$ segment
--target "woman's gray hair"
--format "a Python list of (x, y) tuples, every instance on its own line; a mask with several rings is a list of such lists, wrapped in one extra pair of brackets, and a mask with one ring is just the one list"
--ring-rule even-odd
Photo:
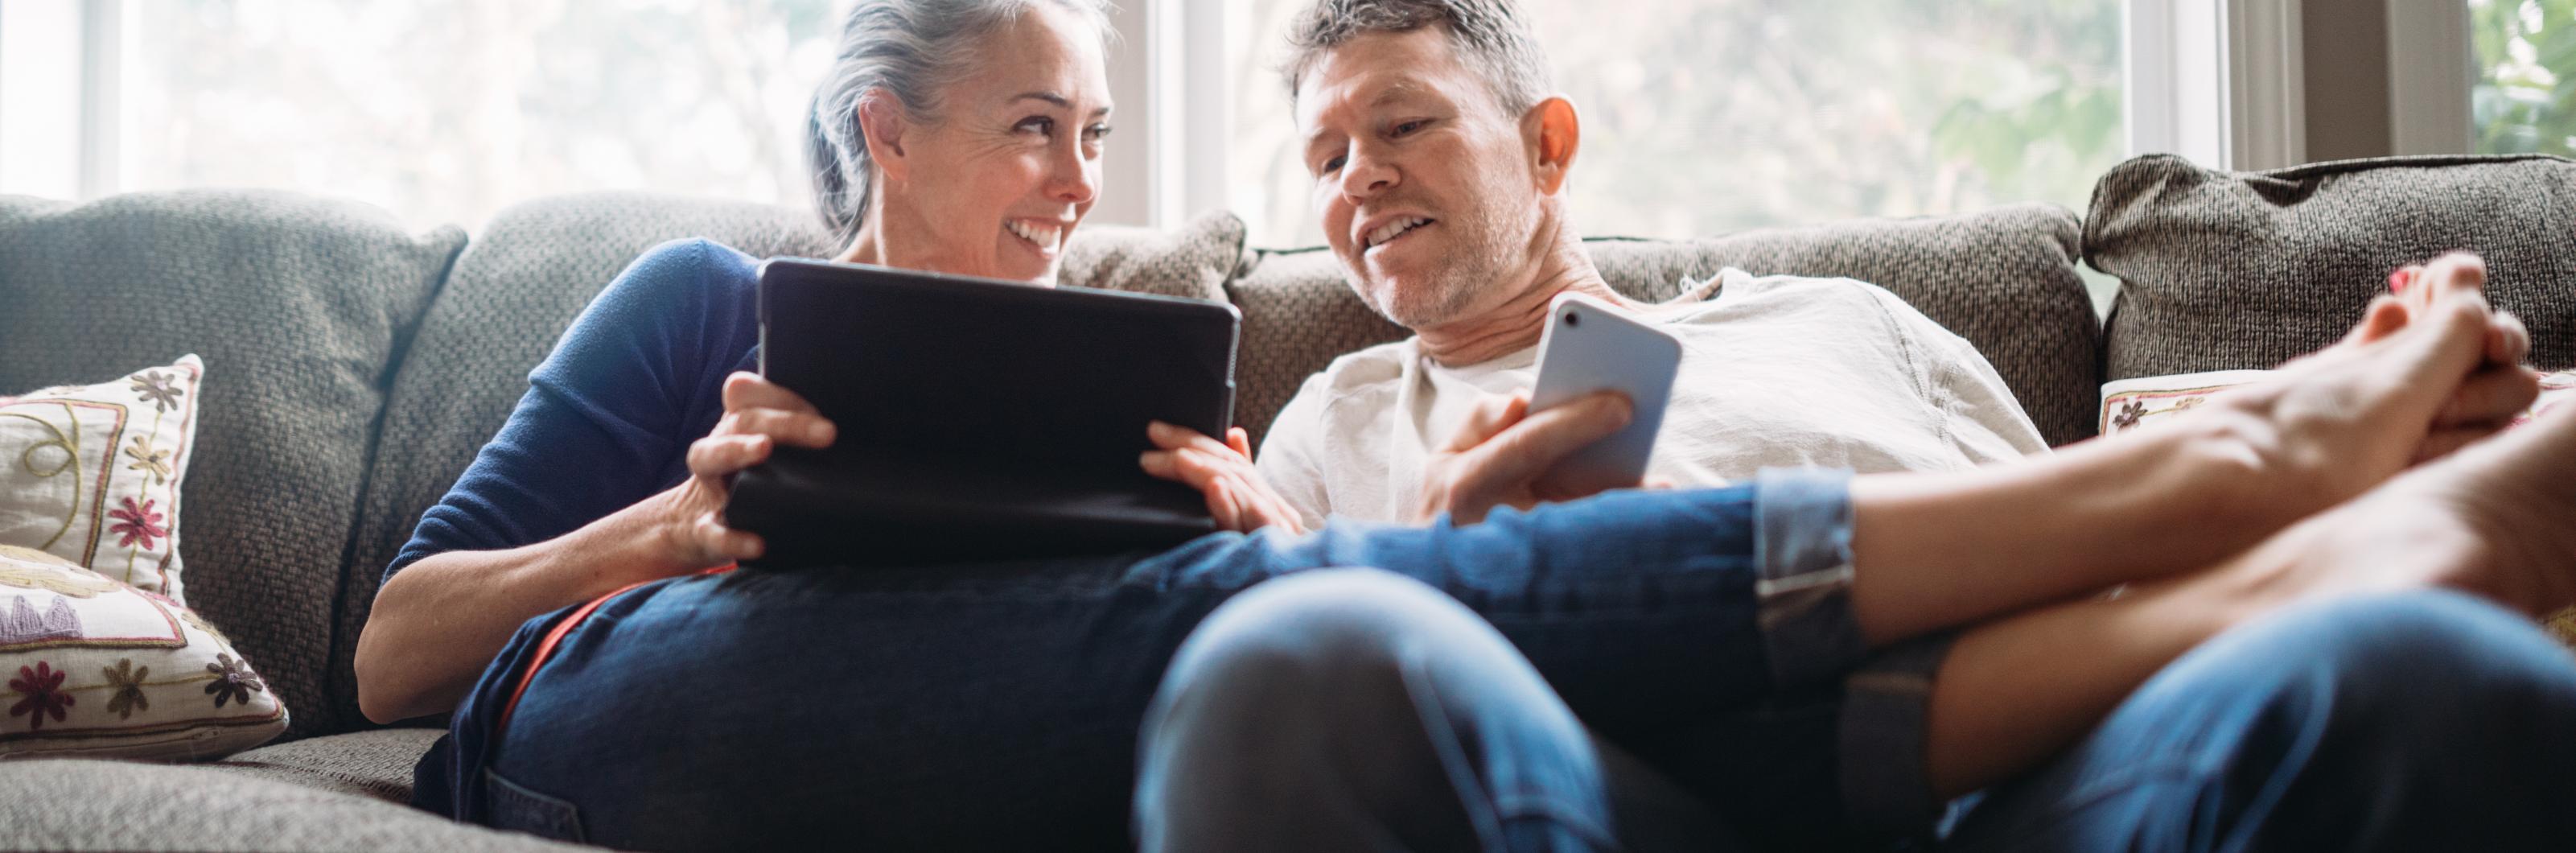
[(857, 119), (859, 107), (874, 91), (890, 95), (914, 122), (934, 123), (941, 113), (940, 93), (971, 72), (983, 41), (1041, 2), (1075, 12), (1097, 26), (1105, 43), (1110, 35), (1108, 0), (860, 0), (846, 17), (832, 68), (813, 98), (808, 115), (809, 154), (817, 210), (845, 247), (856, 239), (866, 219), (875, 170)]
[(1304, 78), (1326, 54), (1364, 33), (1406, 33), (1429, 26), (1441, 26), (1459, 57), (1483, 79), (1506, 114), (1517, 117), (1552, 95), (1553, 82), (1549, 64), (1524, 15), (1511, 0), (1318, 0), (1291, 25), (1289, 40), (1294, 52), (1282, 69), (1292, 102)]

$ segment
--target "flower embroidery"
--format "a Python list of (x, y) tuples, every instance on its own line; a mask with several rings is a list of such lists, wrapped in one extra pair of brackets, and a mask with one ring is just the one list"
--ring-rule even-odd
[(8, 688), (24, 697), (10, 708), (11, 717), (29, 715), (30, 731), (40, 729), (48, 713), (56, 723), (64, 721), (67, 707), (75, 704), (74, 697), (60, 689), (67, 673), (51, 670), (48, 663), (40, 661), (32, 668), (21, 666), (19, 677), (9, 681)]
[(218, 663), (206, 664), (206, 670), (215, 675), (215, 679), (206, 686), (205, 692), (213, 697), (216, 707), (221, 708), (229, 701), (247, 705), (252, 693), (264, 690), (264, 684), (258, 676), (229, 655), (218, 653)]
[(138, 395), (138, 400), (152, 402), (156, 407), (156, 411), (165, 412), (179, 405), (181, 393), (172, 383), (172, 377), (156, 370), (130, 377), (132, 388)]
[(155, 501), (146, 499), (138, 507), (133, 496), (122, 498), (123, 508), (110, 511), (110, 517), (120, 520), (109, 527), (110, 533), (123, 535), (118, 547), (132, 548), (139, 539), (142, 550), (151, 550), (155, 545), (155, 539), (169, 535), (167, 529), (158, 525), (163, 515), (152, 510)]
[(2174, 405), (2170, 410), (2176, 412), (2186, 411), (2197, 407), (2203, 403), (2207, 398), (2203, 396), (2193, 396), (2184, 399)]
[(145, 471), (151, 475), (153, 484), (165, 483), (171, 472), (170, 464), (171, 452), (164, 450), (156, 450), (151, 445), (149, 435), (135, 435), (130, 445), (123, 453), (135, 461), (127, 466), (129, 470)]
[(2131, 400), (2125, 404), (2114, 418), (2113, 423), (2116, 428), (2124, 430), (2135, 426), (2144, 415), (2144, 405), (2141, 401)]
[(114, 692), (107, 706), (109, 712), (118, 714), (120, 719), (128, 719), (135, 711), (149, 711), (149, 702), (142, 689), (142, 683), (150, 671), (149, 667), (134, 668), (130, 659), (121, 659), (115, 668), (102, 668), (101, 672)]

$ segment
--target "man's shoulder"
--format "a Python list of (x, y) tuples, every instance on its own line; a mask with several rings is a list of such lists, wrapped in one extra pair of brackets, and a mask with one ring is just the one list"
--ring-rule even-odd
[(1391, 387), (1401, 379), (1408, 364), (1417, 357), (1418, 347), (1416, 337), (1375, 345), (1338, 356), (1321, 371), (1308, 380), (1301, 393), (1318, 390), (1331, 392), (1336, 397), (1380, 387)]
[(1875, 330), (1907, 337), (1937, 326), (1905, 300), (1879, 285), (1853, 278), (1782, 275), (1756, 276), (1730, 268), (1722, 274), (1721, 286), (1705, 307), (1676, 317), (1680, 325), (1720, 326), (1735, 323), (1756, 323), (1802, 327), (1829, 327), (1845, 334)]

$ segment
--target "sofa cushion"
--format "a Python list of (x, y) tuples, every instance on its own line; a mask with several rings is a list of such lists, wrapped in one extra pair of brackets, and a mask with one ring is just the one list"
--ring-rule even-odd
[(472, 851), (563, 851), (587, 849), (461, 823), (404, 805), (204, 766), (174, 766), (82, 759), (0, 761), (0, 849), (177, 850), (348, 850), (465, 853)]
[(0, 548), (0, 674), (7, 674), (8, 715), (0, 720), (0, 759), (46, 754), (99, 758), (198, 760), (218, 757), (268, 741), (287, 727), (288, 711), (236, 648), (196, 614), (179, 605), (43, 553)]
[(2371, 297), (2385, 291), (2390, 270), (2457, 248), (2478, 252), (2488, 261), (2493, 304), (2520, 315), (2532, 332), (2534, 363), (2551, 370), (2576, 364), (2576, 240), (2567, 229), (2576, 219), (2576, 162), (2544, 155), (2390, 158), (2322, 163), (2259, 173), (2235, 173), (2203, 168), (2179, 157), (2158, 154), (2124, 162), (2099, 180), (2085, 227), (2084, 252), (2092, 265), (2123, 280), (2107, 330), (2106, 373), (2112, 379), (2230, 369), (2267, 368), (2334, 342), (2358, 320)]
[(190, 354), (164, 366), (145, 368), (96, 385), (42, 389), (13, 397), (0, 395), (0, 545), (33, 549), (97, 571), (123, 583), (184, 603), (179, 514), (187, 463), (195, 456), (199, 389), (204, 373), (202, 360)]
[[(1956, 216), (1858, 221), (1676, 241), (1594, 237), (1584, 242), (1596, 265), (1612, 287), (1633, 298), (1662, 302), (1678, 294), (1684, 277), (1702, 281), (1728, 266), (1753, 273), (1854, 278), (1882, 286), (1976, 346), (2012, 388), (2046, 440), (2057, 446), (2090, 436), (2098, 383), (2095, 354), (2100, 329), (2074, 264), (2079, 227), (2071, 212), (2048, 205), (2021, 205)], [(1237, 418), (1254, 431), (1256, 441), (1300, 382), (1341, 353), (1405, 337), (1405, 330), (1375, 315), (1351, 292), (1331, 254), (1318, 248), (1259, 252), (1249, 271), (1226, 290), (1245, 315), (1245, 357)]]
[(332, 647), (339, 578), (389, 370), (466, 237), (454, 227), (413, 235), (384, 212), (361, 205), (265, 191), (185, 191), (121, 195), (83, 204), (0, 196), (0, 305), (0, 388), (21, 389), (95, 379), (96, 365), (165, 363), (180, 353), (198, 352), (215, 381), (205, 386), (197, 456), (186, 479), (188, 596), (195, 608), (233, 638), (297, 715), (289, 737), (329, 722), (321, 683)]
[[(683, 237), (706, 237), (758, 257), (824, 257), (835, 253), (834, 243), (808, 212), (772, 206), (637, 193), (591, 193), (540, 199), (509, 208), (494, 217), (458, 262), (394, 381), (363, 512), (356, 526), (347, 576), (341, 592), (341, 634), (330, 667), (335, 718), (355, 727), (360, 721), (351, 666), (355, 644), (384, 571), (425, 511), (447, 491), (528, 388), (527, 376), (583, 307), (625, 266), (655, 244)], [(1176, 231), (1089, 225), (1077, 231), (1065, 254), (1063, 284), (1207, 298), (1221, 297), (1219, 285), (1240, 261), (1243, 225), (1229, 213), (1203, 216)]]
[(362, 796), (399, 804), (409, 804), (416, 763), (446, 730), (442, 728), (409, 728), (397, 727), (316, 737), (263, 747), (234, 755), (228, 759), (208, 765), (236, 775), (280, 781), (333, 792)]

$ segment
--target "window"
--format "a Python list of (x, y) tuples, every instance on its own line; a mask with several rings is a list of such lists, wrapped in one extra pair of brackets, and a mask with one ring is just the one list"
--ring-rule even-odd
[[(43, 167), (0, 168), (0, 190), (71, 196), (62, 147), (78, 144), (111, 175), (88, 193), (198, 186), (263, 186), (357, 198), (386, 207), (414, 225), (478, 224), (501, 206), (549, 194), (603, 188), (640, 188), (804, 206), (809, 195), (803, 144), (805, 104), (829, 63), (838, 22), (835, 0), (588, 0), (566, 3), (477, 0), (316, 3), (285, 0), (91, 0), (87, 3), (9, 3), (0, 48), (8, 50), (1, 158)], [(91, 89), (57, 74), (24, 73), (35, 52), (17, 50), (48, 24), (34, 9), (112, 7), (105, 60), (111, 67), (113, 125), (107, 134), (9, 110), (21, 94), (64, 97)], [(96, 22), (73, 32), (99, 43)]]
[(2576, 156), (2576, 75), (2576, 24), (2576, 0), (2468, 0), (2476, 77), (2470, 101), (2476, 151), (2483, 153), (2546, 153)]
[[(1849, 217), (1953, 213), (2032, 199), (2082, 209), (2096, 177), (2123, 158), (2122, 2), (2115, 0), (1589, 0), (1523, 4), (1585, 126), (1571, 197), (1583, 233), (1676, 238)], [(1233, 125), (1228, 155), (1228, 204), (1249, 222), (1255, 245), (1308, 245), (1322, 239), (1308, 207), (1310, 182), (1296, 154), (1292, 117), (1278, 76), (1287, 26), (1302, 0), (1244, 0), (1228, 66)]]

